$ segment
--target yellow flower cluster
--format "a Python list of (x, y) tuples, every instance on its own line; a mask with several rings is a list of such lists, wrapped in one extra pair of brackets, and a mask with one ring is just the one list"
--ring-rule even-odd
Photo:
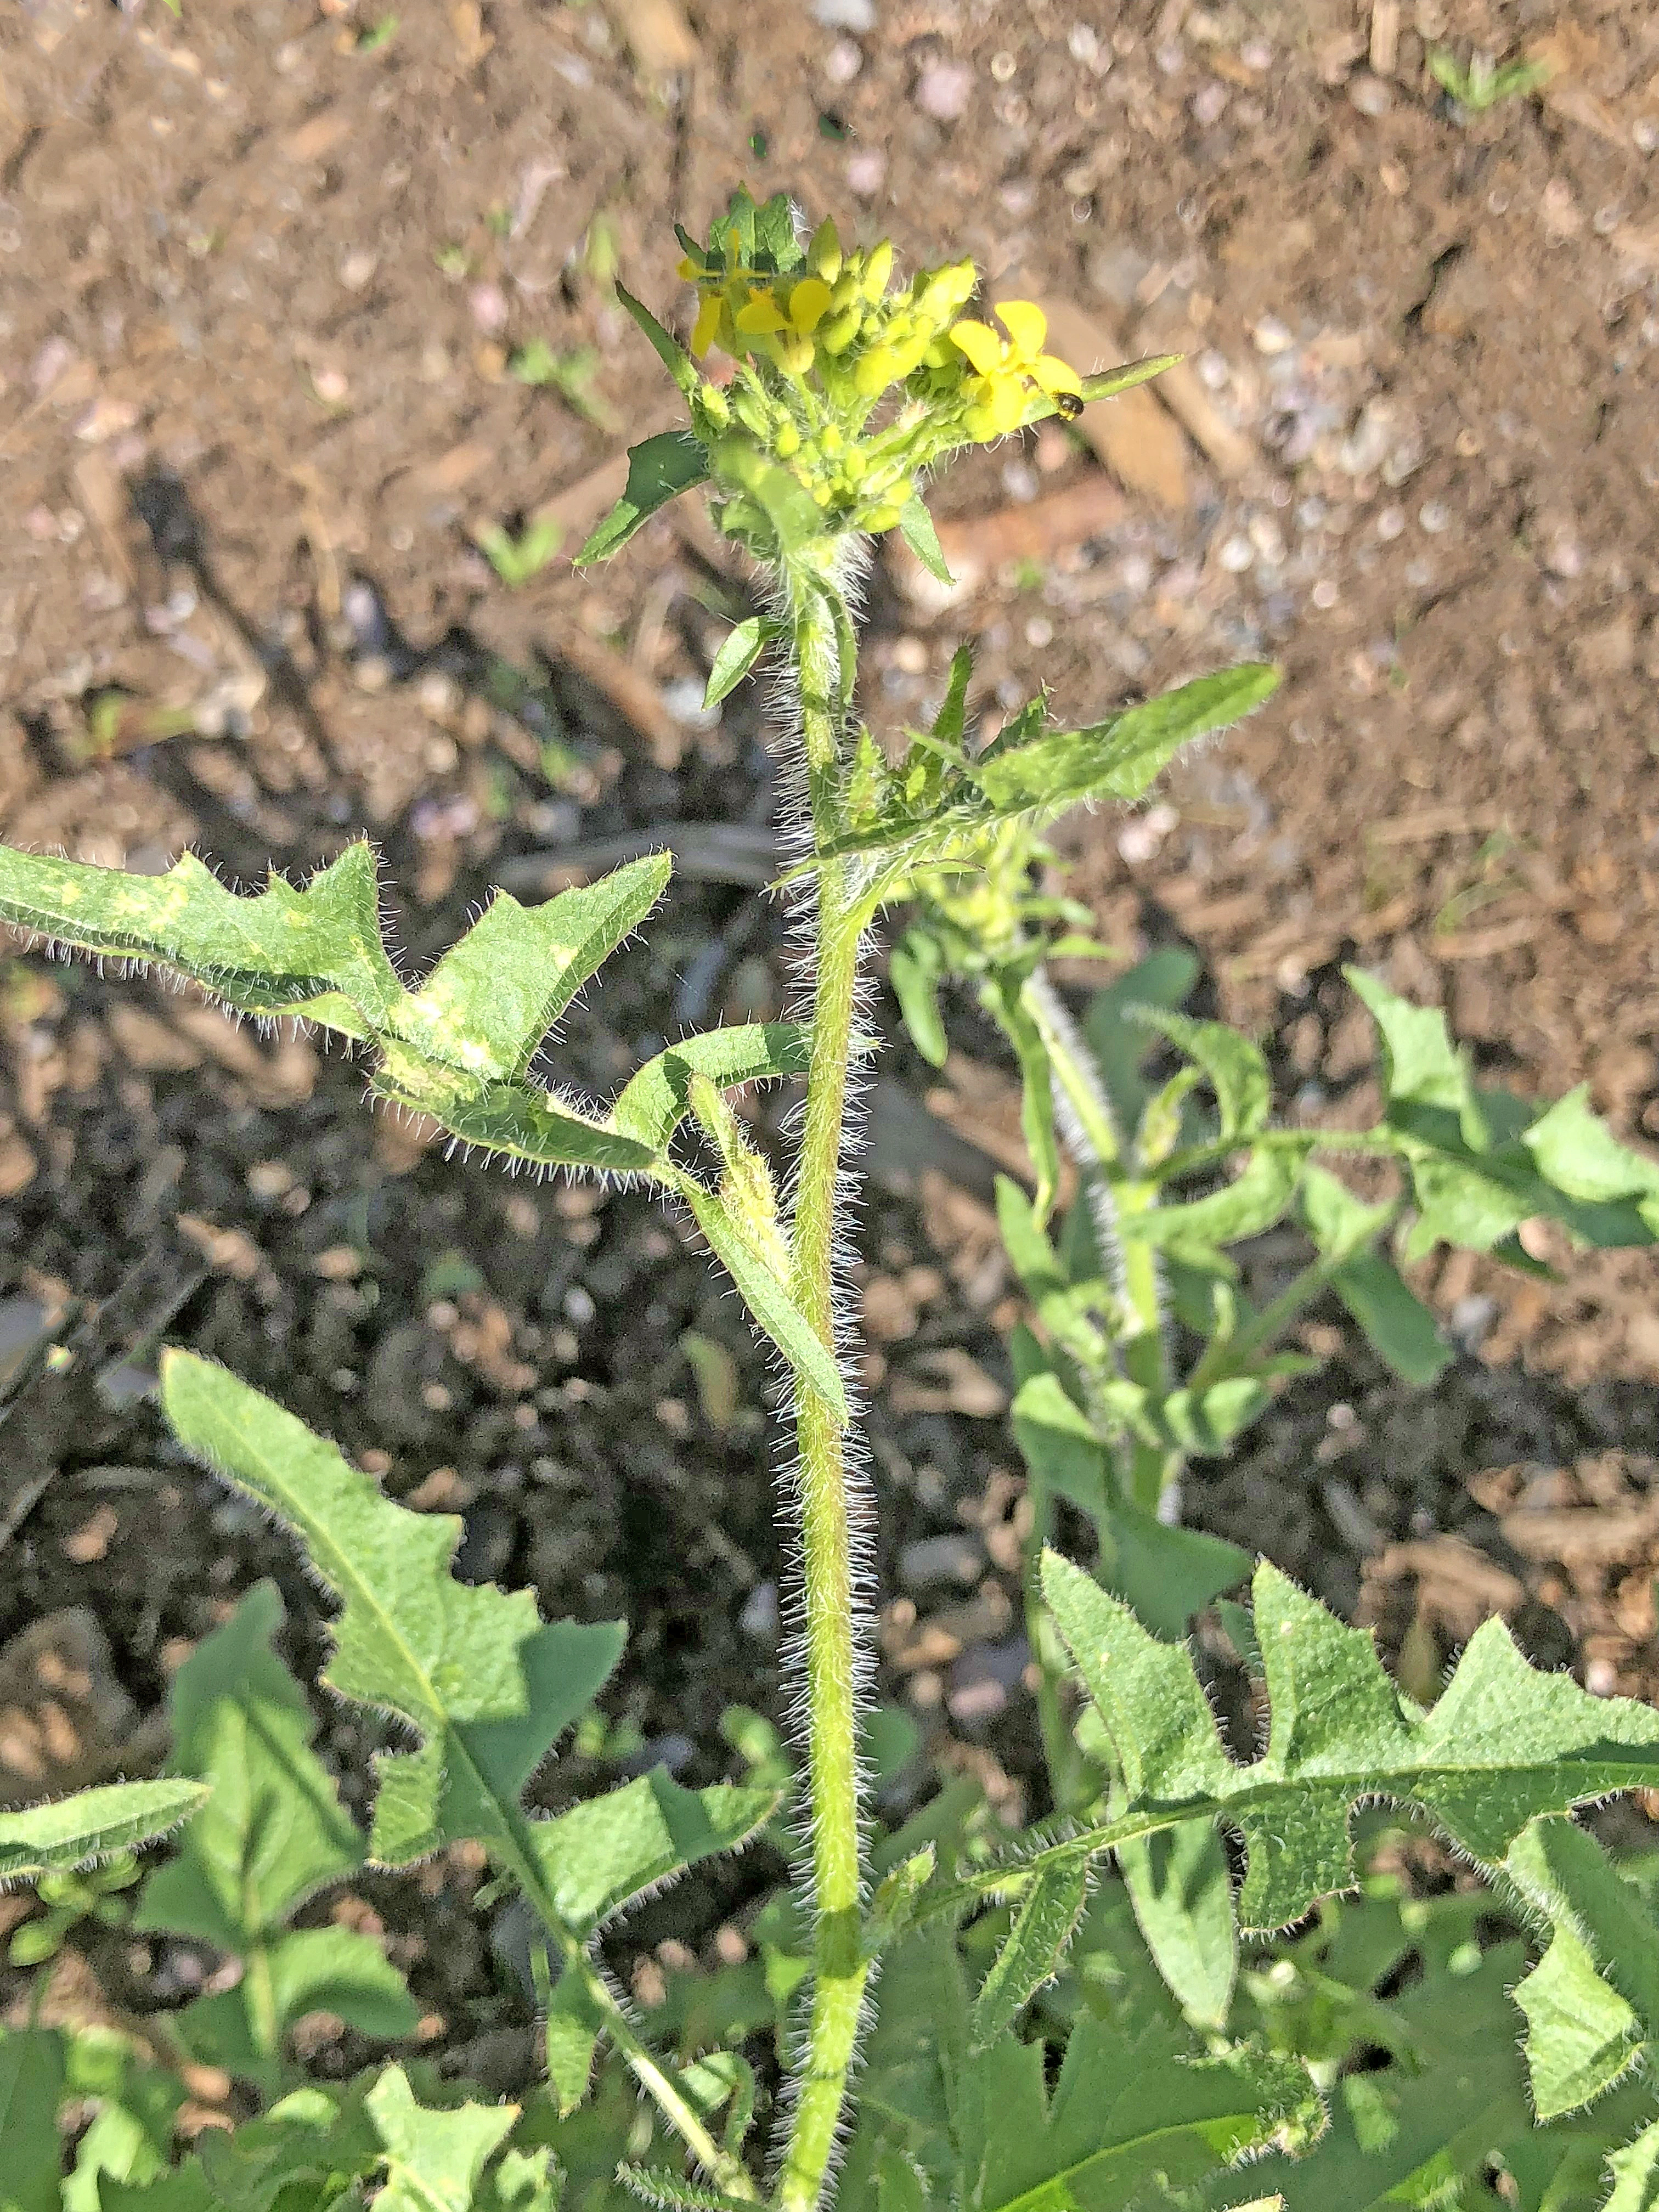
[(884, 240), (866, 252), (844, 252), (832, 222), (825, 222), (816, 233), (798, 270), (767, 275), (742, 266), (729, 242), (724, 269), (711, 270), (689, 256), (679, 264), (682, 276), (696, 284), (702, 296), (690, 350), (700, 359), (714, 345), (737, 357), (767, 360), (792, 379), (803, 380), (815, 372), (836, 399), (872, 402), (929, 361), (942, 366), (941, 342), (975, 283), (972, 264), (965, 261), (922, 274), (913, 284), (888, 297), (893, 267), (893, 246)]
[[(700, 295), (690, 353), (699, 361), (717, 346), (738, 363), (729, 384), (701, 377), (690, 391), (694, 430), (711, 457), (711, 474), (726, 492), (726, 525), (763, 540), (788, 492), (764, 489), (766, 470), (782, 471), (816, 506), (828, 530), (879, 532), (896, 527), (915, 500), (920, 477), (953, 447), (1000, 437), (1050, 404), (1070, 414), (1081, 405), (1082, 380), (1068, 364), (1045, 351), (1047, 320), (1035, 304), (1013, 300), (997, 304), (1001, 330), (962, 316), (977, 283), (971, 261), (953, 262), (896, 285), (891, 241), (848, 251), (826, 221), (801, 252), (788, 203), (780, 195), (761, 205), (744, 191), (702, 244), (679, 231), (686, 252), (679, 271)], [(895, 394), (898, 404), (879, 416), (876, 409)]]

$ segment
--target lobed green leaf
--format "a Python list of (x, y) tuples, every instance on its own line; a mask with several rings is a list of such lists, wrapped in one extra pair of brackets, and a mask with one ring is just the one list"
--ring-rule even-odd
[(622, 1090), (611, 1110), (611, 1120), (620, 1135), (659, 1154), (665, 1153), (676, 1131), (690, 1113), (689, 1089), (692, 1076), (702, 1075), (723, 1090), (754, 1082), (805, 1074), (810, 1057), (810, 1033), (803, 1024), (776, 1022), (727, 1026), (688, 1038), (666, 1048), (642, 1066)]
[(781, 1793), (772, 1789), (718, 1784), (698, 1790), (684, 1789), (660, 1768), (553, 1818), (535, 1823), (530, 1832), (553, 1899), (565, 1923), (583, 1935), (602, 1924), (640, 1896), (705, 1858), (740, 1850), (777, 1811)]
[(1135, 1005), (1126, 1009), (1130, 1018), (1162, 1034), (1200, 1067), (1213, 1090), (1220, 1117), (1219, 1134), (1222, 1141), (1243, 1143), (1261, 1132), (1267, 1123), (1272, 1103), (1272, 1082), (1266, 1059), (1251, 1040), (1224, 1024), (1197, 1021), (1164, 1006)]
[(532, 1820), (520, 1796), (563, 1731), (592, 1701), (617, 1664), (624, 1642), (622, 1625), (540, 1621), (532, 1595), (459, 1583), (450, 1568), (463, 1529), (459, 1516), (411, 1512), (381, 1496), (371, 1480), (291, 1415), (207, 1360), (170, 1350), (162, 1360), (163, 1409), (185, 1447), (278, 1517), (303, 1543), (314, 1574), (341, 1602), (323, 1682), (347, 1699), (400, 1718), (416, 1737), (416, 1748), (380, 1753), (369, 1855), (378, 1864), (403, 1865), (459, 1840), (478, 1839), (520, 1879), (541, 1911), (561, 1926), (564, 1902), (587, 1921), (617, 1909), (627, 1898), (712, 1850), (732, 1849), (775, 1809), (776, 1794), (720, 1788), (690, 1793), (649, 1776), (552, 1821)]
[(1028, 1877), (1054, 1858), (1103, 1850), (1127, 1838), (1196, 1818), (1219, 1819), (1243, 1839), (1247, 1866), (1239, 1905), (1243, 1927), (1263, 1933), (1285, 1925), (1354, 1880), (1349, 1822), (1356, 1804), (1376, 1796), (1418, 1807), (1454, 1844), (1486, 1868), (1498, 1867), (1529, 1821), (1619, 1790), (1650, 1786), (1659, 1768), (1659, 1715), (1624, 1699), (1594, 1699), (1564, 1676), (1539, 1674), (1526, 1665), (1501, 1621), (1487, 1620), (1476, 1633), (1431, 1712), (1412, 1706), (1388, 1680), (1367, 1633), (1347, 1628), (1266, 1562), (1255, 1575), (1255, 1623), (1272, 1717), (1267, 1747), (1259, 1761), (1240, 1767), (1227, 1755), (1188, 1651), (1152, 1638), (1127, 1607), (1065, 1560), (1045, 1554), (1042, 1589), (1116, 1753), (1122, 1786), (1106, 1826), (1027, 1863)]
[(471, 2212), (484, 2166), (513, 2127), (519, 2113), (517, 2106), (466, 2104), (450, 2110), (428, 2110), (418, 2106), (404, 2070), (394, 2065), (387, 2069), (367, 2095), (365, 2107), (381, 2140), (385, 2185), (374, 2202), (382, 2212)]
[(1594, 1838), (1568, 1819), (1540, 1819), (1523, 1830), (1504, 1858), (1504, 1870), (1533, 1911), (1547, 1918), (1553, 1934), (1542, 1958), (1515, 1990), (1516, 1999), (1528, 2021), (1526, 2055), (1536, 2111), (1546, 2120), (1574, 2110), (1604, 2094), (1637, 2063), (1644, 2047), (1659, 2042), (1659, 1929), (1640, 1890), (1623, 1878)]
[(1176, 2201), (1176, 2193), (1226, 2169), (1310, 2113), (1315, 2103), (1307, 2074), (1299, 2064), (1245, 2046), (1200, 2058), (1161, 2021), (1111, 2023), (1085, 2014), (1072, 2028), (1052, 2097), (1044, 2091), (1044, 2047), (1006, 2038), (966, 2068), (955, 2089), (962, 2176), (957, 2201), (982, 2212), (1121, 2212)]
[(1545, 1215), (1560, 1221), (1577, 1242), (1603, 1248), (1649, 1245), (1659, 1240), (1659, 1163), (1622, 1146), (1589, 1110), (1581, 1090), (1543, 1109), (1501, 1091), (1478, 1089), (1437, 1009), (1414, 1007), (1359, 970), (1349, 969), (1349, 980), (1376, 1022), (1382, 1045), (1386, 1097), (1384, 1126), (1409, 1170), (1419, 1217), (1407, 1242), (1406, 1258), (1419, 1258), (1440, 1241), (1486, 1251), (1504, 1247), (1528, 1218)]

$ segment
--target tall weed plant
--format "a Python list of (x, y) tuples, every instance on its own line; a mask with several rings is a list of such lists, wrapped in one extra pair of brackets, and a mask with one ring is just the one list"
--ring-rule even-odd
[[(1617, 1865), (1574, 1814), (1616, 1793), (1659, 1786), (1659, 1714), (1529, 1668), (1498, 1621), (1481, 1627), (1429, 1706), (1391, 1682), (1372, 1647), (1273, 1567), (1179, 1524), (1187, 1462), (1224, 1452), (1306, 1359), (1285, 1338), (1313, 1299), (1334, 1292), (1400, 1376), (1431, 1383), (1447, 1354), (1402, 1270), (1443, 1243), (1530, 1267), (1519, 1231), (1541, 1216), (1584, 1245), (1650, 1246), (1659, 1235), (1659, 1166), (1618, 1144), (1577, 1093), (1546, 1106), (1479, 1085), (1438, 1014), (1352, 975), (1377, 1036), (1383, 1109), (1373, 1127), (1334, 1133), (1278, 1124), (1267, 1061), (1248, 1036), (1185, 1012), (1191, 966), (1160, 955), (1074, 1010), (1049, 963), (1099, 950), (1055, 880), (1043, 828), (1072, 807), (1136, 801), (1179, 750), (1263, 705), (1279, 679), (1267, 665), (1208, 674), (1084, 728), (1053, 727), (1041, 697), (978, 742), (961, 653), (936, 718), (891, 758), (859, 719), (854, 598), (874, 538), (893, 531), (945, 573), (921, 487), (953, 453), (1130, 388), (1164, 362), (1086, 377), (1048, 352), (1041, 311), (1014, 299), (975, 316), (969, 263), (899, 276), (888, 244), (858, 251), (740, 191), (704, 241), (680, 234), (696, 312), (690, 349), (621, 287), (617, 293), (684, 400), (685, 424), (633, 447), (625, 493), (579, 557), (608, 556), (671, 500), (696, 492), (755, 565), (764, 611), (730, 632), (708, 680), (715, 701), (763, 664), (780, 699), (800, 997), (791, 1019), (719, 1028), (669, 1045), (603, 1104), (532, 1079), (542, 1044), (575, 994), (652, 915), (672, 865), (656, 854), (529, 908), (502, 894), (413, 987), (385, 950), (374, 851), (357, 842), (307, 882), (235, 895), (189, 854), (155, 878), (0, 850), (0, 917), (40, 941), (188, 978), (236, 1015), (305, 1021), (357, 1048), (376, 1097), (509, 1164), (641, 1184), (693, 1219), (774, 1355), (794, 1437), (781, 1501), (793, 1553), (795, 1762), (763, 1744), (739, 1779), (694, 1790), (657, 1768), (546, 1817), (524, 1793), (617, 1667), (626, 1629), (541, 1619), (533, 1595), (457, 1579), (458, 1519), (404, 1509), (280, 1406), (186, 1349), (164, 1355), (164, 1413), (187, 1450), (289, 1532), (331, 1613), (324, 1687), (393, 1724), (360, 1825), (313, 1746), (310, 1700), (276, 1655), (282, 1601), (260, 1583), (177, 1676), (169, 1773), (0, 1815), (0, 1874), (40, 1889), (22, 1954), (38, 1972), (88, 1918), (124, 1913), (136, 1848), (161, 1845), (131, 1905), (133, 1928), (197, 1942), (228, 1962), (200, 1996), (149, 2026), (80, 2027), (16, 2018), (0, 2033), (0, 2205), (9, 2212), (528, 2212), (618, 2203), (783, 2212), (1115, 2212), (1132, 2207), (1650, 2207), (1659, 2204), (1659, 2134), (1647, 2074), (1659, 2021), (1655, 1861)], [(1024, 1583), (1051, 1816), (1012, 1837), (957, 1783), (891, 1832), (870, 1802), (870, 1517), (842, 1230), (858, 1188), (857, 1113), (875, 932), (896, 910), (890, 974), (918, 1049), (942, 1061), (951, 992), (969, 992), (1002, 1030), (1020, 1076), (1030, 1183), (1000, 1185), (1000, 1226), (1030, 1308), (1012, 1349), (1031, 1510)], [(495, 2102), (422, 2062), (409, 1990), (369, 1934), (294, 1923), (307, 1902), (367, 1867), (404, 1869), (457, 1845), (477, 1850), (533, 1928), (544, 2078), (520, 2107)], [(763, 1832), (794, 1838), (795, 1882), (752, 1917), (753, 1965), (640, 2016), (607, 1972), (599, 1941), (647, 1892)], [(1227, 1747), (1187, 1636), (1196, 1614), (1231, 1651), (1261, 1733), (1254, 1757)], [(346, 2084), (307, 2079), (293, 2029), (319, 2009), (396, 2054)], [(795, 1153), (781, 1189), (733, 1097), (769, 1081), (803, 1087)], [(1304, 1232), (1307, 1264), (1266, 1304), (1251, 1303), (1231, 1249), (1285, 1221)], [(180, 2134), (185, 2081), (205, 2065), (234, 2083), (242, 2124)], [(1415, 1895), (1400, 1874), (1401, 1832), (1437, 1839), (1447, 1877)], [(1386, 1163), (1389, 1197), (1360, 1197), (1342, 1158)]]

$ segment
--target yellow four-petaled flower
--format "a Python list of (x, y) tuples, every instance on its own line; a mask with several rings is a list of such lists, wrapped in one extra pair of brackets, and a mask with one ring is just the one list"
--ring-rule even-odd
[(813, 335), (829, 311), (832, 299), (831, 286), (820, 276), (808, 275), (793, 283), (781, 296), (771, 283), (750, 289), (748, 302), (735, 313), (735, 329), (743, 337), (771, 340), (781, 366), (789, 374), (803, 374), (811, 367)]
[(1050, 398), (1063, 394), (1079, 397), (1083, 387), (1078, 373), (1064, 361), (1042, 350), (1048, 331), (1047, 317), (1036, 304), (1021, 300), (996, 302), (994, 311), (1009, 335), (1006, 340), (988, 325), (968, 318), (957, 322), (949, 329), (949, 337), (977, 373), (965, 389), (968, 401), (965, 426), (975, 439), (985, 439), (1014, 430), (1024, 422), (1033, 385)]

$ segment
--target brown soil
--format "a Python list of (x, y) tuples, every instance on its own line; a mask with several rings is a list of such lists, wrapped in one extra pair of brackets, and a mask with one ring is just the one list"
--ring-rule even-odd
[[(677, 299), (670, 217), (700, 226), (739, 175), (916, 257), (969, 252), (1103, 358), (1180, 345), (1192, 358), (1170, 405), (1115, 419), (1100, 434), (1115, 472), (1054, 432), (963, 466), (939, 488), (960, 538), (1024, 555), (940, 606), (896, 567), (872, 588), (869, 712), (893, 724), (936, 694), (954, 646), (972, 637), (988, 717), (1040, 683), (1080, 717), (1207, 664), (1270, 652), (1285, 665), (1278, 697), (1246, 731), (1184, 764), (1133, 821), (1080, 817), (1064, 833), (1108, 935), (1126, 948), (1181, 936), (1204, 957), (1214, 1003), (1273, 1037), (1285, 1106), (1310, 1119), (1365, 1105), (1364, 1030), (1337, 973), (1345, 959), (1445, 1004), (1484, 1063), (1518, 1088), (1583, 1080), (1622, 1133), (1659, 1140), (1659, 27), (1618, 2), (379, 9), (349, 0), (25, 0), (0, 22), (0, 830), (9, 841), (154, 867), (188, 840), (235, 876), (306, 869), (366, 829), (380, 842), (402, 944), (429, 957), (513, 862), (599, 854), (616, 842), (687, 823), (737, 825), (750, 868), (692, 839), (705, 864), (573, 1015), (558, 1048), (561, 1079), (607, 1091), (680, 1027), (772, 1008), (787, 977), (776, 913), (750, 887), (770, 810), (765, 725), (740, 694), (712, 729), (691, 713), (741, 574), (693, 513), (578, 578), (560, 558), (509, 594), (472, 531), (543, 514), (579, 536), (613, 491), (624, 435), (672, 418), (650, 356), (608, 291), (608, 270), (658, 303)], [(765, 1703), (775, 1574), (763, 1363), (679, 1229), (630, 1200), (518, 1185), (416, 1150), (362, 1115), (359, 1081), (307, 1045), (262, 1046), (149, 986), (20, 958), (5, 969), (0, 1309), (9, 1343), (70, 1298), (126, 1300), (101, 1358), (165, 1326), (323, 1424), (399, 1493), (467, 1515), (469, 1572), (535, 1582), (548, 1608), (634, 1623), (611, 1710), (694, 1774), (714, 1774), (732, 1699)], [(1651, 1688), (1650, 1599), (1659, 1309), (1649, 1258), (1566, 1260), (1559, 1288), (1447, 1261), (1428, 1287), (1471, 1349), (1437, 1390), (1413, 1400), (1325, 1318), (1318, 1382), (1289, 1392), (1235, 1461), (1194, 1486), (1194, 1512), (1260, 1544), (1426, 1662), (1423, 1637), (1467, 1634), (1468, 1605), (1512, 1610), (1539, 1650)], [(927, 1073), (896, 1048), (878, 1122), (878, 1175), (890, 1187), (866, 1243), (887, 1589), (904, 1588), (902, 1547), (955, 1529), (969, 1540), (960, 1603), (909, 1553), (904, 1595), (884, 1625), (899, 1695), (1012, 1802), (1031, 1771), (1007, 1571), (1012, 1448), (997, 1418), (1009, 1300), (982, 1202), (984, 1164), (939, 1122), (903, 1111)], [(317, 1611), (289, 1551), (180, 1465), (141, 1397), (71, 1417), (44, 1379), (14, 1417), (0, 1634), (88, 1605), (102, 1625), (108, 1680), (82, 1716), (82, 1768), (132, 1759), (171, 1664), (257, 1574), (274, 1573), (293, 1617), (291, 1656), (313, 1665)], [(508, 1968), (477, 1942), (464, 1866), (412, 1891), (384, 1887), (458, 2059), (512, 2077), (527, 2005)], [(1425, 46), (1543, 45), (1557, 71), (1542, 96), (1462, 118), (1425, 82)], [(1515, 1550), (1526, 1468), (1572, 1469), (1551, 1510), (1609, 1506), (1629, 1542), (1577, 1573)], [(593, 420), (507, 372), (516, 349), (593, 347)], [(982, 1134), (1006, 1114), (1006, 1077), (953, 1063), (940, 1103)], [(735, 1402), (702, 1403), (680, 1340), (689, 1328), (729, 1348)], [(752, 1858), (677, 1905), (709, 1926), (776, 1872)], [(70, 1771), (39, 1731), (0, 1741), (25, 1793)], [(1487, 1546), (1491, 1575), (1413, 1548), (1452, 1535)], [(366, 1733), (336, 1712), (328, 1741), (360, 1777)]]

